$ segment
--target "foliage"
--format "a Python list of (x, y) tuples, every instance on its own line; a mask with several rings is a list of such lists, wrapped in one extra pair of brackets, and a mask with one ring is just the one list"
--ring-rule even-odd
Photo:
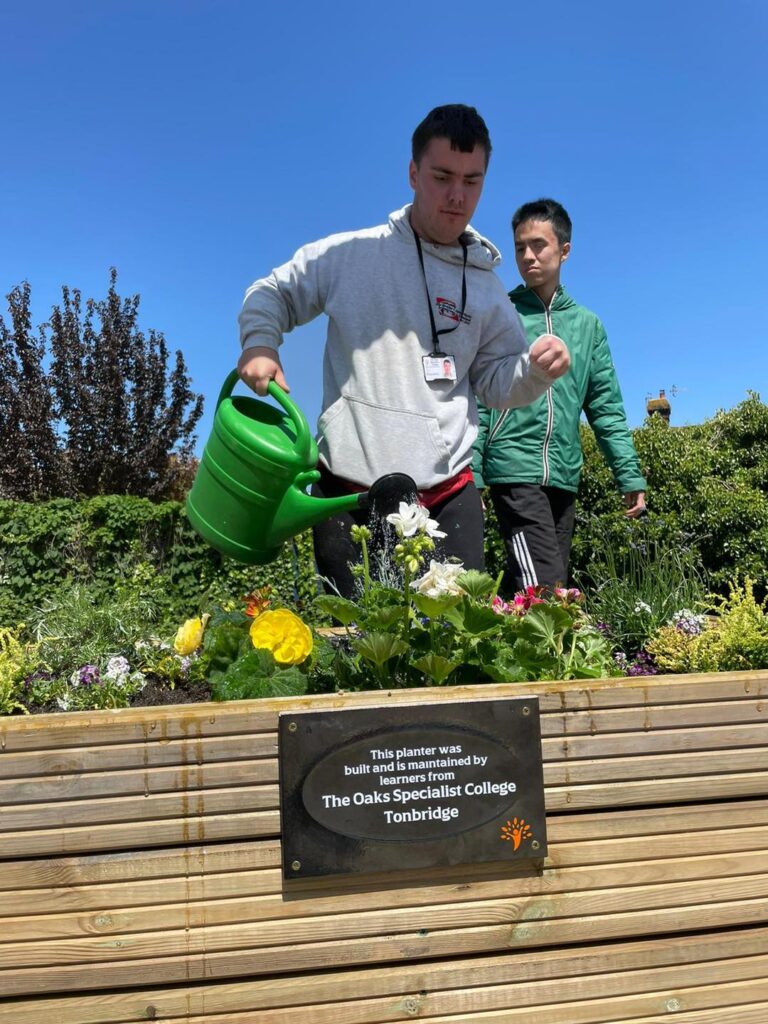
[(647, 644), (648, 652), (662, 669), (673, 672), (696, 671), (711, 672), (768, 668), (768, 598), (760, 602), (755, 598), (753, 581), (745, 579), (743, 583), (736, 581), (731, 584), (727, 598), (716, 598), (712, 610), (717, 613), (709, 621), (709, 627), (697, 633), (681, 629), (679, 625), (668, 625), (657, 631)]
[[(53, 307), (50, 319), (33, 333), (30, 312), (31, 291), (26, 282), (9, 293), (10, 327), (0, 316), (0, 495), (23, 500), (79, 495), (130, 494), (159, 498), (178, 492), (179, 480), (187, 476), (195, 440), (194, 429), (202, 413), (203, 398), (193, 393), (183, 356), (177, 350), (173, 368), (168, 367), (170, 355), (163, 334), (150, 329), (145, 335), (138, 327), (139, 295), (121, 299), (116, 288), (117, 274), (113, 267), (106, 299), (82, 301), (80, 291), (63, 287), (61, 304)], [(45, 368), (50, 352), (50, 369)]]
[[(393, 555), (402, 573), (402, 587), (393, 587), (371, 579), (366, 571), (359, 598), (355, 602), (328, 594), (316, 598), (315, 609), (339, 621), (346, 631), (343, 644), (325, 639), (326, 655), (322, 662), (323, 688), (365, 689), (540, 679), (596, 678), (616, 673), (608, 641), (584, 618), (578, 592), (559, 590), (548, 598), (532, 589), (510, 606), (496, 596), (498, 581), (483, 572), (462, 572), (461, 566), (431, 562), (429, 570), (417, 579), (415, 575), (433, 544), (423, 531), (410, 536), (402, 535)], [(363, 566), (369, 564), (364, 552), (369, 536), (361, 527), (356, 535), (364, 550)]]
[(593, 536), (599, 545), (592, 551), (592, 559), (579, 579), (586, 594), (586, 610), (619, 650), (628, 655), (634, 655), (643, 648), (647, 639), (681, 609), (697, 609), (703, 607), (707, 593), (705, 581), (698, 567), (696, 553), (680, 540), (673, 546), (660, 543), (651, 524), (624, 522), (632, 537), (625, 545), (615, 545), (615, 534), (609, 531), (601, 532), (598, 524), (594, 529)]
[[(696, 426), (670, 427), (656, 416), (632, 433), (648, 485), (649, 512), (643, 525), (644, 532), (660, 546), (674, 547), (685, 537), (711, 586), (725, 594), (730, 580), (747, 574), (761, 593), (768, 587), (768, 407), (751, 391), (744, 402)], [(616, 557), (626, 556), (640, 523), (627, 521), (621, 510), (612, 477), (589, 428), (583, 427), (584, 470), (580, 489), (572, 557), (573, 570), (585, 574), (596, 553), (610, 543)]]
[[(268, 609), (269, 599), (259, 600), (257, 613), (252, 616), (240, 610), (225, 612), (220, 609), (215, 610), (202, 636), (199, 657), (200, 669), (212, 683), (213, 700), (292, 696), (306, 692), (308, 675), (313, 664), (311, 631), (290, 609)], [(292, 647), (291, 655), (283, 660), (286, 645)], [(301, 653), (294, 646), (296, 636), (300, 637)]]
[(27, 670), (34, 664), (35, 658), (33, 650), (19, 641), (18, 630), (4, 629), (0, 628), (0, 714), (10, 714), (16, 711), (26, 711), (25, 706), (20, 699), (23, 681)]
[(128, 581), (139, 564), (157, 578), (156, 596), (158, 619), (170, 625), (190, 611), (233, 601), (255, 587), (269, 585), (285, 604), (295, 602), (300, 609), (307, 606), (316, 593), (311, 537), (309, 533), (296, 538), (272, 565), (256, 568), (244, 566), (222, 557), (205, 543), (190, 526), (182, 506), (176, 502), (153, 503), (147, 499), (127, 496), (101, 496), (81, 501), (61, 499), (38, 503), (0, 501), (0, 625), (13, 626), (49, 600), (60, 600), (68, 587), (87, 585), (97, 603), (99, 593), (108, 601), (117, 575)]

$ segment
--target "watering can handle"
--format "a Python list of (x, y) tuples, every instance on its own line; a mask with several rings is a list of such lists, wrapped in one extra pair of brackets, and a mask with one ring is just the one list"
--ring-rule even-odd
[[(296, 437), (295, 450), (304, 458), (309, 459), (311, 455), (312, 439), (307, 422), (302, 412), (275, 381), (271, 380), (268, 385), (268, 394), (272, 397), (281, 405), (292, 421), (296, 431)], [(232, 391), (240, 379), (239, 372), (235, 369), (227, 377), (223, 385), (217, 400), (216, 407), (218, 407), (224, 399), (230, 396)]]

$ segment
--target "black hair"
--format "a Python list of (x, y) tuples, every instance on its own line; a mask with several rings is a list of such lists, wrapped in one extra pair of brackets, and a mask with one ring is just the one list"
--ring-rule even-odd
[(523, 204), (514, 214), (512, 218), (512, 229), (514, 234), (520, 224), (533, 220), (550, 222), (560, 245), (571, 241), (572, 231), (572, 222), (565, 208), (558, 202), (552, 199), (543, 198), (538, 200)]
[(422, 121), (415, 130), (412, 137), (412, 159), (418, 165), (425, 150), (433, 138), (447, 138), (454, 150), (470, 154), (477, 144), (484, 148), (486, 155), (486, 169), (490, 158), (492, 148), (488, 129), (484, 121), (475, 108), (461, 104), (449, 104), (434, 108)]

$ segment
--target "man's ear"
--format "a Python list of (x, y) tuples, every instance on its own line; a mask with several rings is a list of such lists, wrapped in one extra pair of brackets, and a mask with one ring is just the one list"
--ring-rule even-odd
[(567, 242), (562, 245), (561, 250), (561, 265), (565, 262), (570, 254), (571, 248), (571, 243)]
[(411, 189), (416, 190), (416, 184), (417, 166), (413, 159), (409, 164), (409, 182)]

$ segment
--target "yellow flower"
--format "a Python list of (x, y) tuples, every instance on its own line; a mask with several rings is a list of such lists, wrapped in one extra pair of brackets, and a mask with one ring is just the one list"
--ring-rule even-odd
[(184, 656), (190, 655), (200, 646), (207, 621), (210, 616), (206, 614), (201, 618), (194, 618), (186, 620), (184, 624), (178, 630), (173, 644), (174, 648), (179, 655)]
[(264, 612), (255, 619), (249, 631), (254, 648), (270, 650), (276, 662), (282, 665), (297, 665), (304, 661), (311, 652), (313, 644), (311, 631), (297, 615), (287, 609), (278, 609)]

